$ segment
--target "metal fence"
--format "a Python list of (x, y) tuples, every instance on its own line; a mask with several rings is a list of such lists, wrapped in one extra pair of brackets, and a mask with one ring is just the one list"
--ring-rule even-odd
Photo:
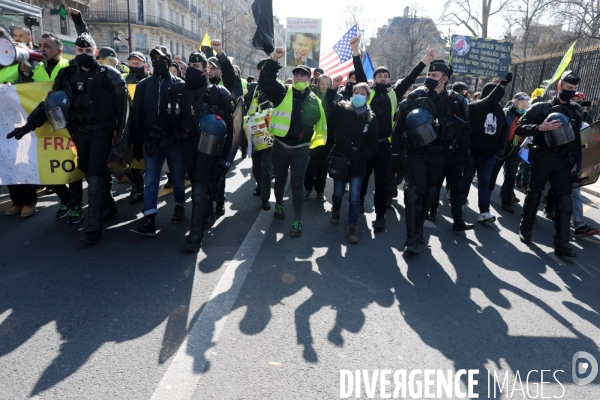
[[(594, 121), (598, 119), (600, 115), (600, 47), (596, 47), (575, 51), (567, 70), (572, 70), (578, 73), (581, 78), (581, 82), (578, 91), (583, 92), (587, 100), (591, 101), (592, 105), (588, 110)], [(511, 98), (515, 93), (524, 92), (530, 94), (545, 80), (551, 79), (559, 65), (564, 55), (559, 54), (521, 61), (512, 65), (513, 80), (509, 93)], [(548, 91), (556, 90), (557, 81), (548, 87)]]

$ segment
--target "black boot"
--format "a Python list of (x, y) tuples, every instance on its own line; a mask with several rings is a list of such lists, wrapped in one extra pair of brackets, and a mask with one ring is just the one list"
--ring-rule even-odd
[(419, 238), (417, 232), (417, 226), (418, 222), (417, 213), (417, 206), (418, 196), (415, 191), (415, 187), (410, 185), (404, 190), (405, 217), (407, 229), (407, 237), (405, 244), (404, 253), (408, 255), (418, 254)]
[(557, 256), (576, 257), (576, 255), (569, 243), (570, 225), (570, 220), (572, 215), (573, 207), (572, 198), (570, 194), (565, 194), (556, 199), (555, 228), (556, 232), (555, 239), (553, 243), (555, 249), (555, 253)]
[(525, 200), (523, 207), (522, 220), (521, 220), (519, 236), (521, 241), (526, 244), (531, 243), (532, 237), (532, 231), (535, 218), (539, 205), (541, 201), (541, 193), (528, 191)]
[(474, 225), (465, 223), (464, 220), (460, 219), (460, 220), (455, 221), (453, 225), (453, 231), (457, 232), (462, 231), (464, 231), (474, 229)]
[(89, 243), (95, 243), (100, 239), (102, 230), (104, 191), (105, 180), (98, 176), (94, 175), (87, 178), (88, 186), (88, 201), (87, 224), (84, 236), (79, 239)]
[(381, 231), (385, 230), (385, 214), (377, 214), (376, 216), (376, 220), (372, 223), (374, 231)]
[[(208, 188), (203, 185), (198, 184), (193, 186), (192, 191), (192, 205), (193, 203), (192, 211), (190, 231), (187, 237), (186, 243), (184, 247), (184, 251), (197, 252), (201, 247), (204, 234), (203, 233), (204, 218), (209, 200), (208, 196), (209, 196)], [(212, 208), (212, 202), (211, 204), (211, 210)]]
[(155, 219), (156, 214), (148, 214), (144, 219), (144, 223), (137, 227), (130, 229), (130, 232), (133, 233), (144, 236), (152, 237), (156, 236)]

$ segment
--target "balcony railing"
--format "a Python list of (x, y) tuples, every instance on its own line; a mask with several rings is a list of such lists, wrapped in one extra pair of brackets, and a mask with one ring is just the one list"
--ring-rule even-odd
[[(172, 32), (186, 37), (193, 40), (201, 40), (200, 34), (194, 33), (160, 17), (144, 14), (142, 19), (137, 18), (138, 14), (134, 13), (130, 13), (132, 24), (141, 25), (160, 27)], [(94, 11), (86, 13), (86, 22), (109, 23), (127, 23), (128, 19), (128, 13), (120, 11)]]
[(187, 0), (174, 0), (186, 8), (189, 8), (189, 1)]

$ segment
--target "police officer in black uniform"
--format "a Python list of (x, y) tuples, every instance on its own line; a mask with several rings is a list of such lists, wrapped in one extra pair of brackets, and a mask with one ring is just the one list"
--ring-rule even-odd
[(530, 151), (531, 175), (523, 210), (519, 236), (522, 242), (527, 244), (531, 243), (533, 225), (545, 184), (549, 180), (555, 197), (555, 233), (553, 245), (556, 255), (572, 257), (576, 256), (569, 242), (570, 221), (573, 209), (573, 204), (571, 195), (573, 176), (577, 169), (577, 164), (581, 162), (581, 142), (580, 131), (583, 119), (583, 111), (577, 103), (572, 101), (581, 79), (574, 71), (565, 71), (561, 77), (558, 87), (558, 95), (551, 100), (534, 104), (519, 120), (515, 133), (520, 136), (533, 136), (533, 144)]
[(214, 210), (209, 198), (211, 186), (230, 150), (233, 127), (232, 115), (234, 106), (232, 97), (227, 89), (209, 83), (207, 75), (207, 58), (202, 52), (195, 51), (190, 54), (185, 83), (177, 83), (170, 88), (167, 99), (157, 120), (148, 135), (146, 153), (151, 157), (158, 142), (164, 136), (175, 135), (180, 145), (186, 170), (192, 184), (192, 202), (193, 206), (190, 230), (184, 250), (197, 253), (202, 244), (205, 215), (214, 221)]
[[(92, 244), (100, 241), (102, 226), (103, 202), (105, 183), (109, 176), (107, 162), (112, 146), (114, 131), (125, 124), (124, 120), (128, 95), (125, 82), (120, 73), (112, 67), (99, 65), (96, 60), (97, 48), (90, 34), (84, 33), (77, 38), (75, 45), (76, 65), (61, 69), (53, 85), (53, 92), (64, 91), (65, 104), (71, 103), (67, 118), (67, 127), (76, 145), (80, 169), (85, 173), (88, 186), (88, 223), (81, 240)], [(48, 115), (48, 107), (42, 101), (29, 116), (25, 125), (12, 131), (6, 137), (19, 139), (31, 131), (43, 125), (53, 114)]]
[[(407, 235), (404, 251), (407, 254), (418, 254), (418, 244), (423, 243), (423, 228), (425, 217), (433, 202), (437, 201), (437, 187), (438, 181), (443, 172), (445, 158), (457, 146), (464, 151), (466, 157), (470, 157), (470, 141), (471, 129), (468, 123), (468, 114), (467, 103), (463, 96), (453, 91), (446, 91), (446, 85), (452, 74), (452, 68), (442, 60), (435, 60), (430, 63), (424, 87), (417, 88), (402, 101), (398, 115), (398, 121), (393, 134), (393, 158), (397, 160), (402, 141), (406, 140), (408, 164), (408, 185), (404, 194)], [(464, 220), (455, 221), (455, 229), (464, 226)]]

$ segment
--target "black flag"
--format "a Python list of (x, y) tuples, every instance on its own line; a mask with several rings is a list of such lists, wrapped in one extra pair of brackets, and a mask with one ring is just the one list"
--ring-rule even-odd
[(274, 50), (274, 32), (273, 11), (272, 0), (254, 0), (252, 6), (252, 10), (256, 25), (256, 31), (252, 40), (252, 45), (256, 48), (264, 51), (269, 56)]

